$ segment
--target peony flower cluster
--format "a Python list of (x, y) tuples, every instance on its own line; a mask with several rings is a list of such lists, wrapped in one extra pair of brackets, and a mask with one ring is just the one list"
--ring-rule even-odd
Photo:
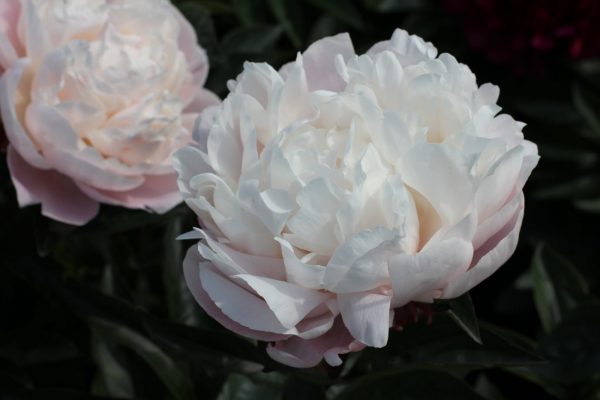
[(101, 203), (165, 212), (181, 201), (171, 163), (172, 154), (191, 140), (191, 131), (198, 112), (208, 105), (217, 103), (219, 99), (203, 88), (208, 69), (206, 54), (198, 45), (194, 30), (172, 4), (164, 0), (1, 0), (0, 5), (0, 70), (3, 74), (0, 84), (0, 107), (8, 142), (8, 164), (21, 206), (40, 203), (46, 216), (72, 224), (83, 224), (95, 216)]
[(229, 82), (230, 93), (221, 105), (202, 113), (194, 134), (196, 143), (177, 151), (174, 161), (185, 202), (199, 216), (202, 228), (183, 236), (202, 240), (187, 252), (184, 268), (188, 286), (204, 310), (228, 329), (252, 338), (271, 342), (267, 351), (276, 360), (294, 367), (312, 367), (324, 359), (333, 366), (341, 363), (340, 355), (366, 347), (385, 347), (395, 310), (412, 301), (425, 302), (459, 296), (488, 277), (510, 257), (517, 243), (524, 207), (522, 188), (538, 159), (536, 146), (522, 137), (523, 124), (498, 112), (498, 88), (488, 83), (478, 87), (474, 74), (449, 54), (438, 55), (435, 46), (398, 29), (390, 40), (376, 44), (365, 55), (356, 55), (347, 33), (319, 40), (278, 72), (267, 64), (247, 63), (237, 80)]

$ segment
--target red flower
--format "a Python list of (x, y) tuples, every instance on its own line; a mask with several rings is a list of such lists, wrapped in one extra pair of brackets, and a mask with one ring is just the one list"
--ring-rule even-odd
[(509, 65), (519, 71), (534, 67), (543, 66), (548, 57), (565, 57), (573, 59), (590, 58), (600, 56), (600, 30), (597, 25), (600, 20), (600, 2), (595, 0), (530, 0), (526, 2), (515, 0), (445, 0), (446, 6), (450, 11), (459, 15), (463, 21), (468, 40), (472, 48), (483, 53), (490, 61), (498, 64)]

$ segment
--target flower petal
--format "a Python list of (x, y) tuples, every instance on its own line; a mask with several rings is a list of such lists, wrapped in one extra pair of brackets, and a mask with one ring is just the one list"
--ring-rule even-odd
[(128, 191), (113, 191), (98, 189), (92, 187), (78, 182), (79, 188), (89, 196), (99, 202), (121, 206), (134, 209), (150, 209), (162, 215), (183, 201), (177, 186), (175, 173), (166, 175), (149, 175), (144, 177), (144, 183), (138, 187)]
[(331, 329), (325, 334), (315, 339), (307, 340), (296, 337), (292, 337), (283, 341), (278, 341), (267, 348), (268, 354), (277, 361), (283, 364), (298, 368), (309, 368), (318, 365), (324, 357), (328, 365), (337, 366), (341, 365), (342, 361), (338, 355), (360, 350), (366, 346), (355, 340), (350, 334), (344, 325), (340, 318), (338, 318)]
[(368, 346), (380, 348), (387, 344), (389, 328), (390, 328), (390, 314), (391, 296), (383, 294), (373, 293), (350, 293), (348, 294), (338, 294), (338, 299), (343, 320), (351, 335), (361, 342)]
[(425, 197), (442, 218), (445, 224), (458, 222), (465, 214), (474, 198), (474, 189), (473, 182), (466, 167), (466, 163), (461, 154), (447, 145), (431, 144), (423, 144), (413, 147), (406, 155), (402, 164), (403, 175), (405, 183)]
[(387, 264), (389, 257), (401, 251), (399, 236), (393, 231), (380, 227), (370, 230), (365, 230), (347, 239), (336, 251), (329, 262), (325, 270), (324, 283), (326, 289), (334, 293), (349, 293), (374, 289), (386, 282), (389, 278)]
[(13, 183), (16, 189), (19, 203), (21, 207), (33, 204), (42, 203), (42, 214), (56, 220), (74, 225), (83, 225), (92, 219), (98, 213), (99, 204), (87, 196), (67, 177), (53, 170), (42, 170), (30, 165), (18, 154), (14, 148), (9, 147), (7, 159)]
[(523, 209), (521, 209), (507, 225), (493, 237), (489, 239), (491, 245), (484, 244), (478, 251), (479, 254), (475, 254), (474, 259), (479, 261), (466, 272), (458, 275), (443, 288), (442, 298), (454, 298), (463, 294), (481, 282), (492, 274), (510, 258), (514, 251), (518, 242), (519, 232), (523, 217)]
[(19, 88), (26, 73), (26, 69), (30, 67), (31, 61), (27, 59), (20, 59), (16, 64), (5, 72), (0, 80), (0, 108), (2, 116), (2, 120), (6, 134), (11, 144), (24, 159), (30, 164), (39, 169), (49, 169), (50, 167), (48, 163), (38, 151), (36, 146), (31, 139), (21, 123), (18, 116), (25, 106), (22, 96), (19, 92)]
[(209, 315), (225, 327), (230, 330), (241, 335), (264, 341), (284, 340), (288, 335), (277, 334), (250, 329), (238, 323), (226, 316), (212, 300), (202, 286), (199, 273), (199, 269), (206, 268), (208, 263), (203, 263), (201, 258), (195, 246), (192, 246), (187, 253), (183, 263), (184, 275), (187, 285), (196, 300)]
[(452, 238), (447, 240), (431, 244), (415, 255), (402, 254), (391, 257), (388, 263), (393, 292), (392, 308), (400, 307), (417, 298), (421, 299), (421, 294), (433, 292), (446, 284), (446, 280), (460, 271), (466, 271), (470, 264), (473, 254), (472, 244), (459, 238)]
[(330, 299), (332, 296), (327, 294), (283, 281), (249, 275), (237, 275), (231, 278), (235, 281), (243, 281), (257, 293), (266, 303), (271, 311), (277, 318), (281, 325), (288, 329), (292, 329), (300, 322), (314, 309), (319, 305)]
[(345, 33), (344, 33), (318, 40), (308, 47), (302, 56), (308, 87), (310, 91), (323, 90), (340, 91), (345, 87), (345, 83), (337, 71), (335, 66), (336, 58), (340, 55), (346, 61), (355, 54), (352, 42), (349, 35)]

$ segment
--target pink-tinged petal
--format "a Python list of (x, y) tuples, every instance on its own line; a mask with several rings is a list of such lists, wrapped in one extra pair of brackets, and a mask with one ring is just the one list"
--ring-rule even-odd
[(464, 216), (474, 197), (474, 184), (467, 168), (464, 156), (455, 149), (448, 145), (427, 143), (415, 146), (407, 153), (402, 162), (402, 172), (405, 183), (425, 197), (441, 217), (445, 225), (458, 222)]
[(345, 325), (352, 336), (365, 345), (379, 348), (385, 346), (387, 343), (390, 324), (390, 314), (391, 296), (383, 294), (373, 293), (352, 293), (338, 295), (338, 300), (342, 317)]
[(514, 191), (522, 167), (523, 159), (523, 148), (519, 146), (504, 154), (492, 167), (490, 171), (480, 184), (475, 197), (476, 205), (478, 212), (479, 220), (483, 221), (498, 211), (508, 200), (510, 196)]
[(221, 100), (217, 95), (206, 89), (202, 88), (196, 92), (195, 96), (187, 106), (184, 111), (186, 113), (192, 113), (197, 114), (203, 111), (207, 107), (216, 105), (220, 104)]
[(68, 120), (61, 115), (54, 109), (42, 103), (31, 103), (26, 110), (26, 124), (30, 134), (40, 144), (42, 148), (57, 147), (67, 150), (76, 150), (78, 145), (79, 137)]
[(214, 266), (207, 264), (200, 269), (200, 279), (203, 288), (211, 299), (224, 314), (231, 319), (244, 326), (253, 330), (261, 330), (267, 332), (282, 334), (296, 334), (295, 330), (284, 326), (269, 307), (265, 300), (220, 274)]
[(302, 56), (298, 55), (297, 60), (290, 69), (281, 94), (279, 100), (278, 126), (281, 130), (300, 119), (309, 117), (315, 111), (309, 100), (309, 92), (306, 73), (303, 67)]
[(206, 155), (194, 146), (186, 146), (177, 151), (173, 156), (172, 161), (173, 167), (178, 176), (178, 186), (184, 197), (192, 197), (195, 191), (190, 186), (190, 182), (192, 178), (200, 174), (212, 172), (212, 169), (205, 159)]
[(339, 313), (335, 313), (330, 310), (324, 310), (328, 307), (324, 304), (311, 312), (311, 314), (317, 314), (318, 316), (309, 318), (308, 316), (296, 325), (297, 332), (297, 336), (303, 339), (307, 339), (308, 340), (316, 338), (328, 332), (332, 327), (336, 318)]
[(33, 0), (23, 0), (23, 28), (23, 39), (26, 53), (32, 61), (34, 65), (38, 65), (41, 60), (52, 48), (50, 41), (50, 35), (46, 28), (46, 24), (42, 22), (37, 12), (37, 7), (34, 5)]
[(17, 32), (17, 25), (21, 11), (21, 0), (5, 0), (0, 3), (0, 73), (9, 68), (16, 62), (19, 56), (23, 54), (23, 50)]
[[(279, 257), (281, 253), (278, 244), (273, 239), (273, 235), (267, 230), (265, 226), (240, 200), (226, 183), (215, 174), (202, 174), (194, 177), (190, 183), (190, 189), (195, 190), (196, 198), (187, 198), (186, 202), (201, 218), (204, 224), (210, 226), (211, 233), (219, 231), (234, 244), (236, 249), (245, 253), (270, 257)], [(211, 199), (212, 203), (207, 200)]]
[(398, 237), (396, 232), (380, 227), (374, 229), (361, 231), (347, 239), (336, 251), (329, 262), (325, 270), (324, 281), (324, 287), (335, 293), (349, 293), (372, 290), (387, 282), (389, 277), (387, 263), (390, 256), (401, 251)]
[[(53, 147), (44, 149), (44, 154), (49, 163), (57, 170), (79, 182), (98, 189), (113, 191), (123, 191), (132, 190), (141, 186), (145, 181), (144, 176), (127, 176), (119, 174), (109, 170), (102, 160), (102, 156), (94, 149), (90, 147), (85, 147), (76, 151)], [(66, 125), (64, 129), (68, 129)]]
[(74, 225), (83, 225), (92, 219), (98, 213), (99, 204), (81, 192), (71, 179), (53, 170), (41, 170), (29, 165), (13, 148), (9, 146), (7, 159), (13, 182), (16, 189), (19, 203), (22, 207), (32, 204), (41, 203), (43, 215), (56, 220)]
[(523, 204), (524, 200), (522, 192), (517, 192), (511, 200), (504, 205), (500, 210), (485, 220), (480, 222), (473, 239), (473, 245), (476, 252), (483, 244), (489, 241), (489, 239), (502, 229), (515, 215), (519, 213), (521, 208), (523, 208)]
[(324, 359), (330, 366), (339, 366), (342, 362), (340, 355), (361, 350), (366, 346), (359, 342), (350, 334), (340, 318), (337, 318), (332, 328), (325, 334), (315, 339), (307, 340), (297, 337), (292, 337), (286, 340), (276, 342), (267, 348), (267, 352), (272, 358), (281, 363), (292, 367), (301, 368), (308, 368), (316, 366)]
[(195, 229), (199, 236), (206, 244), (199, 242), (198, 247), (200, 255), (207, 260), (211, 261), (216, 268), (225, 276), (242, 275), (248, 274), (255, 276), (268, 278), (281, 281), (285, 281), (285, 272), (281, 258), (260, 256), (240, 252), (223, 243), (216, 241), (208, 233), (201, 229)]
[(540, 157), (538, 153), (537, 145), (531, 142), (525, 141), (522, 144), (524, 151), (523, 165), (519, 176), (518, 183), (520, 189), (522, 189), (530, 175), (532, 171), (536, 166), (539, 161)]
[(233, 281), (243, 283), (249, 286), (256, 294), (262, 298), (282, 326), (288, 329), (292, 329), (308, 315), (313, 310), (319, 305), (324, 303), (332, 297), (331, 295), (321, 292), (305, 288), (288, 282), (250, 275), (238, 275), (231, 278)]
[(301, 261), (296, 255), (293, 248), (290, 243), (280, 238), (274, 238), (280, 243), (285, 267), (286, 275), (288, 281), (309, 288), (318, 290), (323, 288), (323, 281), (326, 267), (319, 265), (309, 264)]
[(388, 50), (394, 51), (399, 56), (403, 63), (408, 64), (413, 64), (421, 61), (435, 58), (437, 54), (437, 50), (431, 42), (426, 42), (421, 38), (415, 35), (410, 35), (405, 31), (401, 29), (396, 29), (393, 34), (390, 40), (377, 43), (368, 50), (367, 55), (374, 55), (382, 52)]
[(284, 340), (289, 336), (277, 334), (250, 329), (234, 321), (223, 313), (211, 299), (203, 288), (200, 278), (200, 269), (207, 268), (208, 263), (204, 262), (197, 251), (196, 246), (192, 246), (187, 253), (183, 263), (184, 275), (187, 285), (195, 299), (209, 316), (210, 316), (226, 328), (238, 334), (259, 340), (268, 341)]
[(6, 71), (0, 80), (0, 109), (5, 130), (8, 139), (11, 144), (24, 159), (30, 164), (39, 169), (49, 169), (50, 167), (48, 163), (38, 151), (37, 147), (32, 141), (18, 117), (16, 108), (23, 109), (25, 105), (23, 97), (18, 93), (20, 84), (26, 73), (26, 69), (29, 68), (31, 62), (27, 59), (21, 59), (12, 67)]
[(421, 294), (432, 293), (437, 289), (445, 285), (448, 278), (468, 269), (473, 255), (472, 243), (458, 238), (451, 239), (429, 244), (417, 255), (402, 254), (391, 257), (388, 263), (393, 292), (392, 308), (400, 307), (417, 298), (422, 299)]
[(491, 275), (510, 258), (514, 251), (518, 242), (519, 233), (523, 217), (524, 210), (522, 208), (509, 223), (493, 237), (489, 239), (489, 243), (484, 244), (477, 252), (474, 257), (474, 260), (479, 260), (465, 273), (458, 275), (444, 287), (443, 291), (442, 298), (454, 298), (463, 294), (478, 284)]
[(209, 69), (209, 62), (205, 50), (199, 46), (196, 34), (193, 28), (184, 16), (173, 6), (173, 11), (179, 23), (179, 31), (178, 44), (185, 56), (188, 69), (191, 73), (188, 79), (183, 86), (180, 94), (184, 107), (188, 111), (195, 112), (188, 109), (195, 100), (198, 93), (205, 91), (203, 87), (207, 77)]
[(183, 201), (177, 186), (175, 173), (166, 175), (148, 175), (144, 177), (144, 183), (140, 186), (131, 190), (125, 191), (112, 191), (97, 189), (87, 185), (79, 183), (79, 187), (90, 197), (100, 202), (135, 209), (150, 209), (155, 212), (161, 214), (165, 213)]
[(325, 38), (317, 41), (310, 46), (302, 55), (309, 91), (321, 90), (340, 91), (345, 87), (345, 82), (336, 70), (336, 59), (340, 54), (345, 61), (356, 54), (355, 53), (351, 39), (347, 33), (342, 33), (335, 36)]
[(179, 23), (180, 28), (178, 40), (179, 47), (184, 53), (189, 66), (192, 71), (197, 74), (198, 84), (203, 85), (208, 74), (208, 60), (205, 52), (198, 44), (197, 36), (194, 29), (186, 18), (181, 13), (181, 12), (173, 6), (173, 11)]

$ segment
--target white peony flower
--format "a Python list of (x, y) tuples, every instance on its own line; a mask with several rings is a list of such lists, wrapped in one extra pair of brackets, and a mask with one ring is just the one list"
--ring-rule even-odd
[(150, 208), (158, 212), (165, 212), (181, 201), (171, 163), (171, 154), (190, 141), (194, 118), (205, 106), (219, 102), (216, 96), (202, 88), (208, 69), (206, 54), (198, 45), (193, 29), (172, 4), (164, 0), (3, 0), (0, 6), (0, 70), (3, 74), (0, 86), (0, 106), (4, 125), (9, 142), (8, 161), (20, 206), (41, 202), (43, 213), (52, 218), (74, 224), (83, 224), (96, 215), (100, 202), (133, 208)]
[(523, 215), (523, 185), (538, 160), (536, 145), (523, 139), (522, 124), (507, 115), (498, 115), (498, 88), (488, 83), (478, 88), (474, 74), (448, 54), (437, 56), (437, 49), (420, 38), (398, 29), (390, 41), (378, 43), (363, 55), (357, 56), (347, 33), (320, 40), (278, 72), (266, 64), (247, 63), (238, 79), (229, 83), (230, 94), (218, 109), (203, 113), (195, 133), (196, 145), (180, 149), (175, 158), (181, 192), (203, 226), (185, 237), (203, 239), (186, 254), (185, 269), (188, 285), (203, 308), (227, 328), (249, 337), (274, 342), (267, 350), (274, 359), (299, 368), (316, 365), (323, 357), (331, 365), (342, 363), (338, 355), (367, 346), (385, 347), (395, 309), (413, 301), (430, 302), (437, 298), (456, 298), (489, 276), (508, 259), (515, 249)]

